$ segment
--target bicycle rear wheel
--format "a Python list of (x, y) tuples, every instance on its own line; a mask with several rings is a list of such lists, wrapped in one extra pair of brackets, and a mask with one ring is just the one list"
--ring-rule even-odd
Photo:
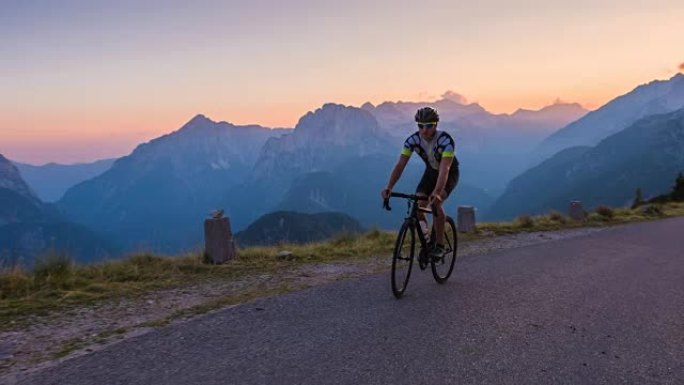
[(456, 228), (455, 224), (452, 218), (447, 216), (445, 223), (444, 233), (444, 244), (446, 251), (442, 257), (436, 260), (435, 259), (431, 260), (431, 265), (433, 276), (436, 282), (441, 283), (445, 283), (452, 273), (455, 263), (457, 255), (457, 244), (458, 244)]
[[(391, 285), (394, 296), (398, 299), (402, 297), (408, 283), (412, 268), (414, 257), (416, 240), (414, 227), (411, 222), (407, 220), (403, 224), (398, 234), (395, 246), (392, 263)], [(407, 235), (409, 236), (407, 240)]]

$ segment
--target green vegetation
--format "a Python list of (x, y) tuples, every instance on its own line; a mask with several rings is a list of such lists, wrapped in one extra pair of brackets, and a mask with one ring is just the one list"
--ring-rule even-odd
[(491, 232), (498, 235), (535, 231), (549, 231), (570, 228), (607, 226), (654, 219), (684, 215), (684, 202), (670, 202), (661, 204), (648, 204), (634, 209), (626, 208), (612, 208), (605, 206), (600, 206), (590, 213), (585, 221), (575, 221), (555, 211), (545, 215), (531, 216), (526, 214), (521, 215), (511, 222), (491, 223), (484, 223), (477, 226), (479, 233), (486, 232)]
[(519, 216), (513, 221), (514, 225), (522, 229), (532, 228), (535, 226), (535, 222), (533, 218), (530, 215), (524, 214)]
[[(385, 257), (392, 254), (396, 233), (373, 229), (361, 235), (342, 233), (327, 241), (302, 245), (282, 244), (276, 246), (243, 248), (239, 250), (239, 256), (232, 262), (222, 265), (214, 265), (203, 263), (205, 256), (200, 252), (174, 257), (160, 256), (144, 253), (132, 255), (120, 260), (84, 265), (74, 264), (68, 255), (52, 252), (37, 260), (34, 270), (15, 268), (0, 272), (0, 325), (9, 325), (9, 321), (36, 314), (77, 305), (92, 304), (102, 300), (138, 296), (158, 289), (188, 286), (214, 280), (232, 280), (256, 274), (272, 273), (307, 264), (355, 260), (361, 261), (374, 257)], [(608, 226), (631, 222), (684, 215), (684, 202), (669, 202), (662, 204), (646, 204), (635, 209), (600, 207), (590, 213), (585, 221), (574, 221), (556, 212), (540, 216), (522, 215), (512, 222), (479, 224), (477, 233), (459, 235), (462, 242), (494, 235), (593, 226)], [(263, 288), (252, 288), (244, 293), (228, 298), (221, 298), (211, 303), (184, 310), (170, 318), (207, 311), (216, 307), (250, 299), (264, 294)], [(293, 253), (286, 258), (279, 258), (277, 254), (285, 250)], [(271, 293), (282, 292), (284, 288), (279, 288)]]
[(684, 174), (680, 172), (677, 177), (675, 181), (675, 185), (674, 185), (670, 194), (670, 200), (673, 201), (680, 201), (678, 202), (684, 201)]
[(614, 210), (610, 207), (603, 205), (599, 206), (595, 209), (595, 212), (605, 220), (609, 220), (613, 219), (615, 215)]
[(639, 200), (641, 192), (640, 189), (637, 189), (637, 196), (635, 197), (635, 201), (632, 208), (635, 208), (646, 203), (655, 204), (664, 204), (670, 202), (684, 202), (684, 174), (680, 172), (677, 176), (674, 184), (671, 189), (669, 193), (663, 194), (650, 199), (645, 203), (642, 198), (640, 203), (636, 202)]
[[(239, 251), (239, 256), (233, 262), (222, 265), (203, 264), (204, 253), (198, 252), (181, 256), (169, 257), (146, 254), (135, 254), (121, 260), (110, 261), (88, 265), (76, 265), (67, 255), (50, 253), (38, 260), (33, 271), (16, 268), (0, 272), (0, 322), (29, 314), (38, 314), (72, 305), (93, 303), (105, 299), (140, 295), (158, 289), (191, 285), (214, 279), (231, 280), (254, 274), (274, 272), (286, 268), (309, 263), (342, 260), (361, 259), (390, 253), (394, 240), (394, 234), (374, 229), (362, 235), (343, 233), (329, 241), (302, 245), (283, 244), (278, 246), (245, 248)], [(286, 260), (276, 257), (281, 250), (292, 251), (292, 256)]]

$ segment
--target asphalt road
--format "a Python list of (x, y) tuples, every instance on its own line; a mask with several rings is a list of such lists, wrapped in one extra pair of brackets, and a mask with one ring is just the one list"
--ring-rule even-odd
[(169, 326), (82, 357), (73, 359), (24, 379), (23, 384), (363, 384), (684, 384), (684, 217), (615, 228), (587, 236), (461, 259), (453, 278), (443, 286), (433, 282), (429, 271), (415, 270), (405, 298), (396, 301), (391, 294), (388, 274), (341, 282), (263, 300), (216, 312), (188, 322)]

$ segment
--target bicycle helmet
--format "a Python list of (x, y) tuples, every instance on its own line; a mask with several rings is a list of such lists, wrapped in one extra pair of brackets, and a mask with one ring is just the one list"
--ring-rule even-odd
[(439, 114), (434, 108), (430, 107), (425, 107), (418, 109), (415, 115), (415, 121), (421, 123), (430, 123), (439, 121)]

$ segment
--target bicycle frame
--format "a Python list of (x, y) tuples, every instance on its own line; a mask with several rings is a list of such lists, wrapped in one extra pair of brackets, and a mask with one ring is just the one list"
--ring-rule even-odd
[[(421, 209), (418, 203), (419, 200), (428, 200), (428, 198), (423, 196), (413, 195), (398, 193), (391, 193), (390, 197), (408, 198), (409, 212), (408, 217), (405, 217), (404, 221), (410, 221), (413, 229), (415, 229), (422, 248), (421, 253), (429, 249), (429, 242), (424, 235), (419, 223), (420, 219), (417, 213), (422, 210), (425, 213), (435, 215), (435, 210), (427, 210)], [(385, 199), (383, 207), (390, 212), (391, 208), (389, 205), (389, 199)]]

